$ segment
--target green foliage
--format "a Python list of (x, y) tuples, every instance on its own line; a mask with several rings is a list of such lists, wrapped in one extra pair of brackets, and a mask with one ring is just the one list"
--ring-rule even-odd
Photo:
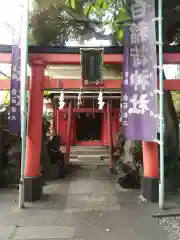
[[(36, 44), (47, 45), (64, 45), (69, 40), (78, 39), (82, 35), (86, 33), (83, 31), (89, 31), (90, 27), (88, 26), (85, 27), (83, 22), (84, 20), (84, 15), (82, 1), (78, 0), (70, 1), (61, 0), (57, 1), (46, 0), (44, 3), (44, 0), (35, 0), (36, 4), (35, 5), (35, 9), (30, 18), (30, 22), (31, 30), (33, 36)], [(69, 5), (73, 3), (73, 6)]]
[(44, 98), (46, 99), (50, 99), (51, 98), (51, 94), (53, 94), (49, 91), (44, 91)]
[(10, 93), (8, 92), (4, 100), (4, 104), (7, 106), (10, 105)]
[[(102, 20), (104, 25), (110, 29), (112, 33), (116, 33), (117, 39), (117, 40), (121, 40), (123, 37), (123, 33), (122, 28), (124, 24), (123, 23), (127, 21), (129, 18), (125, 10), (126, 7), (125, 2), (129, 2), (127, 1), (119, 0), (99, 0), (95, 1), (87, 0), (85, 4), (84, 9), (85, 16), (90, 16), (88, 15), (95, 16), (99, 19)], [(168, 0), (164, 0), (163, 3), (163, 36), (166, 44), (168, 44), (174, 42), (180, 42), (180, 8), (180, 4), (179, 0), (174, 0), (170, 1)], [(155, 0), (156, 16), (158, 15), (157, 10), (158, 12), (158, 0)]]
[(46, 110), (43, 112), (43, 117), (44, 121), (49, 122), (51, 121), (53, 117), (52, 118), (52, 113)]
[(43, 117), (42, 121), (43, 119), (43, 124), (45, 131), (48, 131), (50, 126), (50, 122), (52, 121), (53, 117), (51, 112), (47, 111), (47, 108), (44, 112), (43, 110)]
[[(35, 0), (35, 6), (31, 18), (31, 28), (29, 34), (29, 41), (34, 44), (49, 45), (65, 45), (68, 40), (78, 40), (81, 42), (88, 40), (94, 37), (98, 39), (110, 40), (114, 46), (114, 44), (119, 44), (123, 37), (123, 28), (124, 24), (129, 18), (125, 10), (124, 0), (95, 0), (97, 1), (88, 0), (84, 1), (80, 0)], [(179, 16), (180, 10), (180, 4), (179, 0), (163, 0), (163, 34), (165, 43), (168, 44), (174, 42), (180, 42), (180, 36), (179, 32), (180, 26), (180, 20)], [(157, 11), (157, 6), (158, 0), (155, 0)]]
[(75, 0), (71, 0), (71, 5), (72, 9), (75, 9), (76, 5), (76, 1)]
[(142, 153), (142, 143), (140, 141), (136, 141), (136, 150), (135, 151), (139, 153)]
[[(31, 42), (38, 44), (45, 45), (64, 45), (68, 40), (72, 39), (80, 40), (81, 41), (88, 40), (94, 37), (97, 39), (105, 39), (112, 40), (113, 33), (116, 35), (118, 40), (122, 38), (123, 35), (122, 26), (119, 21), (124, 22), (127, 18), (125, 10), (122, 6), (121, 1), (114, 1), (104, 0), (106, 1), (99, 0), (92, 4), (90, 0), (85, 3), (80, 0), (69, 0), (65, 1), (61, 0), (57, 1), (47, 0), (35, 0), (35, 9), (31, 16), (30, 21), (31, 29), (29, 37)], [(110, 30), (109, 34), (106, 33), (107, 29)]]
[(179, 118), (180, 116), (180, 92), (177, 92), (175, 91), (171, 93), (172, 95), (173, 100), (176, 111), (178, 115)]
[(112, 35), (115, 34), (116, 36), (117, 41), (118, 41), (122, 40), (123, 36), (123, 27), (125, 22), (129, 19), (126, 13), (124, 3), (123, 5), (123, 0), (118, 1), (116, 0), (98, 0), (92, 3), (88, 0), (84, 7), (84, 13), (86, 17), (91, 17), (91, 18), (95, 17), (97, 20), (102, 22), (102, 25), (104, 29), (108, 29), (111, 31)]

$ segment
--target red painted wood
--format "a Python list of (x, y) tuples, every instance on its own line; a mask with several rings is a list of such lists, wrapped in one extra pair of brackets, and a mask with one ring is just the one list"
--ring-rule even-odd
[(113, 146), (112, 131), (112, 111), (111, 106), (109, 102), (107, 102), (107, 127), (109, 142), (109, 148), (110, 146), (109, 152), (110, 162), (110, 166), (109, 166), (111, 170), (113, 167)]
[(66, 162), (67, 160), (66, 164), (69, 164), (69, 159), (70, 151), (72, 131), (72, 117), (73, 109), (73, 105), (72, 101), (69, 102), (68, 115), (67, 130), (67, 135), (66, 150), (66, 158), (67, 156)]
[(103, 142), (101, 141), (81, 141), (76, 144), (79, 146), (103, 146)]
[[(81, 80), (69, 79), (50, 79), (49, 77), (45, 77), (44, 85), (44, 89), (60, 89), (58, 88), (67, 89), (79, 89), (81, 85)], [(103, 88), (111, 88), (113, 89), (118, 88), (118, 90), (121, 86), (122, 82), (122, 80), (118, 80), (110, 79), (108, 80), (104, 80)], [(98, 86), (93, 86), (93, 89), (99, 89), (102, 87)], [(83, 87), (84, 90), (89, 89), (89, 87)]]
[[(61, 145), (66, 145), (67, 141), (67, 119), (64, 119), (64, 114), (67, 114), (68, 112), (68, 108), (66, 108), (61, 111), (58, 110), (58, 116), (59, 120), (58, 121), (59, 125), (58, 132), (60, 133), (61, 137)], [(102, 113), (102, 127), (101, 140), (100, 145), (110, 146), (109, 145), (108, 135), (107, 126), (107, 116), (106, 111), (105, 109), (101, 111)], [(113, 141), (114, 146), (116, 142), (115, 137), (116, 139), (116, 134), (119, 130), (119, 126), (120, 126), (118, 114), (119, 114), (119, 108), (114, 108), (113, 111), (114, 116), (112, 119), (112, 123), (113, 129), (112, 127)], [(72, 117), (72, 128), (71, 145), (75, 145), (80, 143), (77, 142), (76, 129), (76, 114), (73, 114)], [(91, 113), (96, 112), (95, 110), (99, 111), (98, 109), (88, 108), (83, 108), (77, 109), (79, 108), (73, 108), (73, 113), (80, 112), (82, 113), (87, 112)], [(87, 145), (92, 144), (94, 143), (87, 141), (89, 142), (83, 141), (85, 142), (79, 144)], [(96, 145), (96, 140), (94, 144)], [(97, 144), (99, 144), (98, 141)]]
[(102, 139), (103, 145), (108, 146), (109, 144), (108, 138), (107, 123), (107, 115), (106, 110), (103, 115), (102, 124)]
[(72, 116), (72, 130), (71, 139), (71, 143), (69, 144), (74, 145), (77, 143), (76, 127), (76, 114), (73, 113)]
[(42, 128), (42, 124), (43, 102), (43, 92), (41, 89), (43, 84), (44, 76), (44, 66), (43, 62), (37, 62), (33, 64), (32, 73), (32, 81), (30, 90), (29, 109), (29, 115), (27, 131), (26, 151), (25, 172), (25, 176), (28, 177), (35, 177), (40, 175), (40, 160), (41, 144)]
[(61, 145), (66, 145), (67, 139), (67, 119), (64, 119), (64, 113), (60, 111), (58, 112), (59, 120), (59, 131), (61, 138)]
[[(81, 85), (81, 80), (69, 80), (71, 79), (59, 80), (55, 79), (51, 80), (50, 79), (46, 79), (44, 85), (44, 89), (51, 89), (51, 88), (55, 89), (59, 89), (59, 85), (64, 89), (79, 89), (79, 88)], [(175, 79), (177, 80), (171, 79), (167, 80), (164, 80), (164, 90), (169, 90), (173, 91), (180, 90), (180, 79)], [(109, 79), (111, 80), (106, 80), (105, 79), (103, 88), (106, 89), (121, 89), (122, 84), (122, 80), (117, 80)], [(88, 88), (84, 88), (84, 90), (88, 90)], [(99, 87), (97, 87), (94, 89), (99, 89)]]
[[(59, 89), (63, 88), (64, 90), (69, 89), (79, 89), (81, 80), (77, 80), (63, 79), (65, 80), (50, 79), (46, 77), (45, 77), (43, 86), (44, 90), (47, 89)], [(171, 79), (167, 80), (164, 80), (164, 90), (166, 90), (175, 91), (180, 90), (180, 79), (175, 79), (177, 80)], [(114, 89), (120, 89), (122, 84), (122, 80), (106, 80), (105, 79), (103, 88), (105, 89), (108, 88), (113, 90)], [(0, 81), (0, 90), (9, 90), (10, 88), (10, 80), (5, 80), (5, 79)], [(84, 90), (88, 89), (89, 88), (84, 88)], [(97, 89), (99, 89), (98, 86)]]
[[(102, 109), (104, 110), (100, 110), (96, 108), (73, 108), (73, 113), (82, 113), (86, 112), (87, 113), (94, 113), (92, 112), (98, 113), (102, 113), (106, 110)], [(62, 111), (63, 113), (67, 113), (68, 112), (68, 108), (66, 108), (62, 109)]]
[[(34, 53), (30, 53), (28, 57), (30, 63), (35, 60), (40, 60), (46, 63), (47, 64), (80, 64), (80, 55), (78, 54), (68, 54), (46, 53), (38, 53), (40, 54)], [(109, 64), (113, 63), (116, 64), (123, 63), (124, 59), (124, 58), (123, 54), (105, 54), (104, 57), (104, 63)], [(176, 64), (180, 63), (180, 53), (165, 53), (163, 54), (164, 58), (164, 63), (167, 64)], [(0, 53), (0, 62), (3, 63), (11, 63), (11, 53)]]
[(158, 152), (158, 144), (154, 142), (142, 142), (143, 158), (143, 167), (144, 177), (151, 178), (158, 178), (159, 176), (159, 169)]

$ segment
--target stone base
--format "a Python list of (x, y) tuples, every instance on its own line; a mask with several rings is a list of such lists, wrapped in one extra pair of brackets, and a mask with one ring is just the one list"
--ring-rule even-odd
[(41, 197), (43, 192), (43, 187), (44, 183), (43, 178), (42, 176), (37, 176), (39, 177), (25, 177), (24, 182), (24, 198), (25, 202), (34, 202), (38, 200), (40, 200)]
[(156, 202), (158, 201), (159, 193), (159, 179), (157, 178), (153, 178), (143, 177), (142, 182), (142, 196), (149, 202)]

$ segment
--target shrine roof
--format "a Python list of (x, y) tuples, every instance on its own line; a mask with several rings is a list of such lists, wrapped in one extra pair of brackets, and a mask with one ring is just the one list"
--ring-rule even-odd
[[(80, 48), (82, 47), (71, 47), (67, 46), (63, 47), (49, 46), (29, 46), (29, 53), (44, 54), (66, 54), (79, 54), (80, 52)], [(116, 47), (118, 46), (102, 47), (97, 47), (91, 46), (93, 47), (87, 46), (83, 46), (83, 48), (104, 48), (104, 53), (107, 54), (122, 54), (124, 49), (122, 46)], [(180, 45), (175, 45), (177, 46), (166, 46), (163, 48), (163, 52), (166, 53), (179, 53), (180, 55)], [(0, 53), (11, 53), (12, 51), (12, 46), (10, 45), (0, 45)]]

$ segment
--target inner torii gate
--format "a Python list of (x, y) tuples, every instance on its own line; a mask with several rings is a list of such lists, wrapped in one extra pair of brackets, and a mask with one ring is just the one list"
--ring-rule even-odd
[[(42, 192), (43, 183), (40, 174), (40, 160), (41, 146), (42, 124), (43, 102), (43, 91), (47, 89), (62, 89), (66, 90), (71, 89), (79, 89), (81, 85), (81, 79), (74, 80), (70, 79), (65, 79), (61, 80), (57, 79), (52, 79), (45, 76), (45, 69), (47, 65), (67, 64), (80, 65), (80, 50), (76, 47), (51, 47), (29, 46), (29, 55), (28, 60), (32, 70), (31, 79), (28, 79), (28, 88), (30, 92), (29, 104), (28, 123), (26, 146), (25, 177), (25, 201), (35, 201), (40, 199)], [(144, 179), (142, 188), (144, 196), (149, 200), (152, 201), (157, 198), (158, 192), (159, 170), (158, 161), (158, 145), (153, 142), (143, 142)], [(106, 47), (104, 50), (104, 64), (123, 64), (123, 47)], [(176, 64), (180, 63), (180, 47), (172, 46), (164, 49), (164, 64)], [(122, 79), (108, 79), (103, 81), (103, 84), (95, 87), (97, 89), (103, 88), (104, 89), (121, 89)], [(11, 46), (0, 45), (0, 63), (11, 63)], [(178, 80), (164, 80), (164, 90), (180, 90), (180, 79)], [(0, 81), (0, 90), (10, 90), (10, 80), (5, 79), (5, 80)], [(72, 107), (70, 103), (69, 108), (69, 121), (72, 111)], [(88, 90), (88, 86), (84, 88)], [(69, 150), (69, 146), (67, 146), (68, 152)], [(156, 197), (153, 196), (155, 192)]]

